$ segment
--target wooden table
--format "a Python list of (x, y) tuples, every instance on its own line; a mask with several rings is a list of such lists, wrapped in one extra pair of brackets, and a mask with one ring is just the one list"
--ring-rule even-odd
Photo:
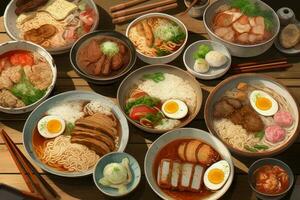
[[(79, 77), (72, 68), (67, 54), (54, 56), (58, 70), (58, 79), (52, 95), (71, 90), (92, 90), (103, 95), (111, 97), (116, 97), (116, 92), (120, 82), (105, 86), (101, 86), (90, 84)], [(56, 189), (63, 199), (109, 199), (98, 190), (94, 184), (91, 176), (80, 178), (66, 178), (60, 177), (46, 173), (39, 169), (40, 172), (51, 185)], [(28, 190), (26, 185), (3, 142), (0, 138), (0, 183), (4, 183), (23, 190)], [(299, 54), (295, 56), (289, 56), (288, 60), (294, 64), (293, 67), (283, 71), (273, 71), (273, 70), (261, 72), (276, 78), (282, 82), (296, 98), (297, 102), (300, 103), (300, 61)], [(143, 172), (144, 157), (149, 146), (158, 136), (153, 134), (145, 133), (130, 124), (130, 139), (125, 151), (132, 155), (138, 160)], [(22, 129), (28, 114), (12, 115), (0, 113), (0, 129), (4, 128), (22, 151), (25, 151), (22, 142)], [(247, 175), (240, 170), (236, 169), (235, 177), (231, 187), (222, 199), (235, 199), (239, 200), (256, 199), (249, 186), (247, 180)], [(291, 147), (281, 154), (275, 157), (284, 161), (292, 168), (296, 178), (295, 184), (299, 195), (300, 179), (300, 161), (299, 157), (300, 147), (299, 137)], [(100, 22), (99, 29), (115, 29), (121, 32), (125, 32), (126, 24), (115, 26), (112, 24), (107, 9), (111, 5), (125, 0), (95, 0), (99, 6), (100, 16)], [(204, 98), (202, 108), (198, 116), (188, 127), (195, 127), (201, 129), (207, 130), (203, 116), (203, 109), (206, 98), (212, 88), (222, 80), (231, 74), (229, 74), (217, 80), (207, 81), (199, 81), (203, 88)], [(138, 189), (125, 199), (136, 199), (151, 200), (160, 198), (152, 191), (143, 175)], [(261, 56), (249, 59), (243, 59), (233, 58), (233, 63), (239, 63), (254, 60), (261, 60), (286, 56), (278, 52), (273, 45), (271, 49)], [(288, 6), (292, 8), (299, 8), (296, 1), (273, 1), (269, 0), (266, 2), (276, 10), (283, 6)], [(1, 16), (0, 21), (0, 43), (11, 40), (5, 31), (3, 24), (3, 19)], [(201, 35), (190, 32), (187, 46), (194, 41), (207, 37), (206, 34)], [(249, 167), (255, 159), (236, 157)], [(181, 55), (171, 64), (184, 68)], [(183, 5), (177, 9), (168, 13), (175, 14), (185, 9)], [(295, 197), (296, 191), (294, 193), (290, 192), (286, 199), (300, 199)], [(142, 61), (138, 60), (134, 69), (138, 68), (145, 65)], [(184, 20), (187, 25), (195, 21), (191, 19)], [(300, 9), (294, 11), (300, 12)]]

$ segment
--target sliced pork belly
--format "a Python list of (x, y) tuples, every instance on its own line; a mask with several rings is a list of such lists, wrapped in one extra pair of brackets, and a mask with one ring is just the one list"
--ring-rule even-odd
[(72, 136), (71, 139), (71, 143), (76, 143), (81, 144), (86, 146), (90, 149), (95, 151), (97, 154), (101, 156), (106, 154), (110, 152), (112, 152), (111, 151), (107, 145), (103, 142), (95, 139), (93, 138), (83, 138), (75, 136)]
[(172, 167), (171, 183), (171, 185), (172, 189), (176, 189), (178, 188), (181, 174), (181, 163), (180, 163), (176, 161), (174, 161)]
[(204, 172), (204, 168), (200, 165), (195, 165), (194, 169), (193, 174), (191, 185), (190, 187), (191, 191), (197, 192), (200, 191), (203, 178), (202, 179)]
[(189, 190), (190, 188), (190, 184), (192, 180), (192, 179), (194, 164), (190, 163), (183, 163), (182, 166), (181, 177), (180, 179), (179, 190), (185, 191), (183, 190)]
[(159, 166), (158, 171), (158, 175), (157, 180), (158, 184), (161, 188), (170, 189), (171, 187), (171, 183), (172, 165), (172, 160), (168, 159), (162, 159)]

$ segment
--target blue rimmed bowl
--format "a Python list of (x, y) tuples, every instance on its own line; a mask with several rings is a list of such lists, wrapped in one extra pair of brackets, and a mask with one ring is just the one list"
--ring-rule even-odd
[[(138, 185), (140, 181), (141, 177), (141, 170), (139, 165), (136, 159), (132, 156), (131, 155), (124, 152), (113, 152), (108, 154), (107, 154), (100, 159), (96, 165), (95, 168), (93, 175), (93, 179), (95, 184), (100, 191), (106, 195), (113, 197), (121, 197), (126, 195), (133, 191)], [(130, 183), (127, 186), (127, 192), (120, 194), (117, 189), (106, 186), (101, 185), (99, 182), (100, 179), (103, 178), (103, 171), (106, 165), (112, 163), (121, 163), (123, 158), (128, 158), (129, 160), (129, 167), (131, 171), (132, 175), (132, 179)]]

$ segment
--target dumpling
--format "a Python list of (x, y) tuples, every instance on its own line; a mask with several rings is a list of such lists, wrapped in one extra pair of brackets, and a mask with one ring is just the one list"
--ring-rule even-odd
[(214, 67), (219, 67), (223, 65), (227, 62), (227, 57), (223, 54), (217, 51), (211, 51), (206, 54), (205, 59), (209, 65), (209, 66)]

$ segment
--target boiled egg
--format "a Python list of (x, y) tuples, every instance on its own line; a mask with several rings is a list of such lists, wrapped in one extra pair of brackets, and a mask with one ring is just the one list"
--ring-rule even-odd
[(57, 116), (46, 116), (39, 120), (38, 125), (38, 130), (40, 134), (41, 135), (46, 138), (52, 138), (56, 137), (64, 132), (65, 128), (65, 121), (61, 118)]
[(162, 106), (162, 111), (166, 117), (173, 119), (180, 119), (184, 118), (187, 114), (188, 113), (188, 109), (187, 105), (183, 101), (176, 99), (172, 99), (165, 101)]
[(264, 116), (271, 116), (275, 114), (278, 110), (278, 104), (276, 100), (268, 94), (266, 92), (259, 90), (254, 90), (250, 95), (250, 103), (254, 110), (258, 113)]
[(204, 176), (204, 183), (207, 188), (211, 190), (219, 190), (226, 182), (229, 176), (230, 172), (230, 167), (228, 162), (224, 160), (222, 160), (217, 162), (212, 165), (205, 171)]

